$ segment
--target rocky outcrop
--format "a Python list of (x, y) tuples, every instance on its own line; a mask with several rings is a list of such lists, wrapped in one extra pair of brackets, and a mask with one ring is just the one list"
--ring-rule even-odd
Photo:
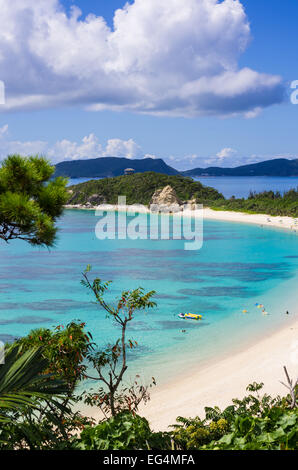
[(72, 190), (68, 190), (69, 198), (67, 202), (68, 205), (74, 204), (77, 201), (78, 197), (80, 194), (79, 192), (75, 192)]
[(153, 195), (151, 200), (151, 204), (163, 204), (167, 205), (176, 204), (181, 205), (182, 203), (178, 197), (175, 190), (169, 185), (161, 189), (157, 190)]
[[(69, 196), (69, 198), (67, 202), (67, 205), (80, 204), (87, 207), (98, 206), (102, 204), (106, 204), (106, 198), (103, 196), (98, 194), (94, 194), (90, 196), (85, 196), (82, 192), (78, 191), (76, 192), (72, 190), (68, 190)], [(83, 200), (84, 202), (81, 201)]]
[(152, 197), (150, 204), (150, 208), (152, 211), (156, 211), (169, 212), (167, 211), (175, 212), (180, 211), (182, 203), (178, 197), (175, 190), (169, 185), (162, 189), (156, 190)]
[(88, 198), (87, 203), (89, 203), (94, 206), (97, 206), (102, 204), (106, 204), (106, 198), (103, 196), (98, 194), (94, 194), (89, 197)]

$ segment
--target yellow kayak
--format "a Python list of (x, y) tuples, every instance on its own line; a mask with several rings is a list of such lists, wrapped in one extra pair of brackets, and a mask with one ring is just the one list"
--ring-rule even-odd
[(189, 313), (183, 314), (185, 313), (180, 313), (178, 316), (181, 318), (185, 319), (200, 320), (203, 318), (202, 315)]

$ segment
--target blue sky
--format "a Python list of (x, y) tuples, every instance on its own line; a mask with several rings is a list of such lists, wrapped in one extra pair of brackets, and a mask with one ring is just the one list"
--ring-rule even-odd
[[(7, 52), (7, 44), (0, 44), (0, 52), (6, 45), (6, 58), (0, 62), (0, 74), (7, 88), (7, 106), (0, 108), (0, 123), (3, 155), (16, 151), (26, 154), (36, 152), (46, 153), (53, 161), (111, 155), (141, 158), (145, 155), (164, 158), (169, 164), (181, 169), (209, 165), (230, 166), (282, 156), (298, 159), (297, 141), (298, 107), (290, 103), (290, 83), (298, 78), (297, 35), (298, 2), (291, 0), (241, 0), (247, 16), (243, 18), (238, 8), (233, 25), (229, 25), (229, 12), (221, 12), (222, 25), (206, 28), (200, 21), (201, 10), (193, 20), (185, 14), (185, 21), (175, 35), (172, 28), (167, 31), (167, 18), (176, 12), (177, 0), (169, 0), (167, 12), (158, 10), (147, 13), (140, 7), (131, 18), (132, 24), (126, 27), (127, 18), (122, 17), (119, 32), (113, 40), (121, 53), (116, 59), (113, 51), (106, 57), (104, 49), (98, 54), (96, 50), (103, 46), (106, 32), (96, 21), (88, 29), (85, 22), (90, 13), (104, 18), (108, 27), (113, 28), (114, 10), (123, 7), (125, 2), (118, 0), (64, 0), (59, 3), (71, 15), (69, 9), (72, 4), (82, 9), (83, 17), (75, 17), (66, 25), (61, 21), (45, 44), (33, 35), (24, 47), (20, 33), (14, 38), (15, 44), (25, 48), (20, 59)], [(34, 0), (15, 0), (7, 13), (5, 24), (13, 24), (19, 7), (26, 30), (27, 13), (22, 5), (35, 9)], [(53, 4), (52, 10), (34, 12), (35, 17), (52, 18), (56, 22), (56, 0), (49, 0), (47, 5)], [(211, 88), (205, 91), (211, 76), (217, 87), (229, 87), (224, 96)], [(224, 66), (220, 57), (212, 57), (214, 51), (221, 48), (224, 59)], [(168, 42), (170, 52), (159, 56), (159, 50)], [(201, 0), (186, 0), (182, 5), (199, 5)], [(246, 42), (240, 53), (234, 46)], [(104, 64), (104, 75), (98, 63), (101, 59)], [(10, 65), (16, 65), (16, 71), (12, 74)], [(183, 46), (187, 52), (179, 56)], [(166, 95), (168, 82), (171, 94)], [(247, 32), (247, 21), (250, 25), (250, 33)], [(141, 37), (136, 33), (141, 27)], [(198, 67), (193, 65), (198, 57)]]

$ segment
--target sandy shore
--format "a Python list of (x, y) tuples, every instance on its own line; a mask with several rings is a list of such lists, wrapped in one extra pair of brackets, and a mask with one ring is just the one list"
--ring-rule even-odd
[(283, 366), (286, 365), (291, 377), (296, 380), (298, 373), (298, 321), (286, 316), (284, 328), (245, 350), (197, 370), (188, 373), (182, 377), (177, 377), (174, 381), (156, 389), (152, 393), (150, 402), (140, 410), (140, 414), (146, 417), (154, 430), (166, 430), (168, 426), (174, 423), (177, 416), (192, 417), (198, 415), (204, 418), (204, 406), (217, 406), (222, 408), (230, 404), (232, 398), (243, 398), (246, 393), (246, 386), (254, 381), (265, 384), (264, 391), (274, 396), (279, 394), (285, 395), (288, 391), (279, 381), (285, 381)]
[(217, 211), (207, 208), (203, 208), (204, 219), (210, 219), (226, 221), (241, 223), (256, 224), (261, 226), (276, 227), (283, 229), (290, 230), (294, 231), (298, 233), (298, 220), (290, 217), (272, 216), (267, 215), (263, 214), (250, 214), (237, 212), (227, 211)]
[[(203, 217), (205, 219), (209, 219), (234, 222), (239, 223), (253, 224), (261, 226), (273, 227), (277, 227), (281, 229), (288, 230), (298, 233), (298, 219), (290, 217), (280, 216), (277, 217), (264, 214), (252, 214), (230, 211), (216, 211), (209, 208), (205, 208), (201, 210), (196, 211), (186, 210), (182, 212), (178, 212), (174, 215), (185, 215), (195, 217)], [(110, 205), (94, 207), (79, 205), (66, 205), (65, 209), (90, 210), (96, 210), (103, 211), (107, 210), (112, 211), (125, 211), (124, 206)], [(127, 210), (130, 212), (149, 213), (151, 212), (148, 207), (141, 205), (136, 205), (132, 206), (127, 206)]]
[[(222, 408), (231, 404), (232, 398), (243, 398), (246, 393), (246, 386), (253, 382), (265, 382), (264, 391), (274, 396), (279, 394), (286, 395), (287, 389), (279, 382), (285, 380), (283, 366), (287, 366), (290, 376), (296, 379), (298, 375), (298, 323), (297, 319), (298, 311), (292, 310), (293, 315), (285, 318), (285, 326), (270, 336), (242, 351), (219, 360), (204, 367), (192, 371), (188, 371), (182, 376), (176, 377), (174, 381), (158, 387), (152, 392), (150, 402), (140, 409), (140, 414), (148, 419), (153, 429), (157, 430), (166, 430), (170, 424), (174, 424), (177, 416), (192, 417), (198, 415), (203, 418), (205, 406), (218, 406)], [(217, 220), (271, 227), (292, 231), (298, 233), (298, 224), (295, 219), (288, 217), (277, 217), (261, 214), (251, 214), (223, 211), (215, 211), (205, 207), (202, 211), (183, 211), (184, 215)], [(123, 207), (117, 205), (95, 208), (83, 206), (67, 206), (68, 209), (106, 210), (123, 211)], [(129, 212), (151, 213), (146, 206), (129, 206)], [(296, 309), (296, 298), (294, 304)]]

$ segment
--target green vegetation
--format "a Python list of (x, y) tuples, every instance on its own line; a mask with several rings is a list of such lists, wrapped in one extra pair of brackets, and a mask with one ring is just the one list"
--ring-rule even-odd
[(153, 172), (139, 173), (133, 175), (114, 177), (116, 178), (108, 178), (97, 181), (91, 181), (70, 187), (73, 192), (69, 200), (68, 204), (86, 204), (92, 196), (96, 195), (99, 197), (94, 198), (94, 205), (98, 204), (98, 200), (102, 199), (107, 204), (118, 204), (118, 196), (126, 196), (127, 200), (127, 204), (141, 204), (148, 205), (155, 191), (169, 185), (175, 190), (178, 197), (181, 201), (186, 201), (194, 199), (200, 202), (204, 202), (223, 199), (223, 196), (215, 189), (203, 186), (200, 182), (196, 182), (189, 178), (174, 175), (170, 176)]
[(281, 216), (298, 217), (298, 189), (293, 189), (283, 194), (271, 191), (259, 193), (251, 193), (248, 199), (238, 199), (232, 198), (228, 200), (224, 199), (222, 200), (217, 200), (210, 204), (211, 209), (234, 211), (253, 213), (261, 213), (276, 216)]
[(138, 384), (138, 376), (130, 387), (123, 388), (123, 381), (124, 375), (127, 370), (127, 348), (133, 349), (137, 347), (137, 342), (130, 340), (126, 340), (127, 327), (133, 320), (137, 311), (153, 308), (156, 304), (151, 299), (155, 292), (153, 291), (146, 293), (140, 288), (130, 291), (124, 291), (116, 306), (107, 304), (104, 299), (104, 295), (110, 284), (110, 282), (103, 283), (99, 277), (90, 282), (88, 275), (91, 270), (91, 266), (89, 264), (83, 275), (82, 285), (92, 292), (95, 297), (97, 303), (107, 312), (107, 316), (112, 319), (121, 329), (121, 337), (113, 344), (95, 354), (87, 356), (98, 376), (92, 379), (101, 383), (103, 385), (95, 392), (86, 394), (85, 402), (92, 406), (98, 406), (105, 417), (111, 416), (114, 417), (121, 412), (128, 409), (131, 412), (136, 412), (141, 401), (146, 401), (148, 398), (148, 388)]
[[(85, 324), (80, 322), (72, 322), (65, 327), (61, 324), (53, 330), (42, 328), (31, 331), (29, 335), (16, 341), (13, 345), (5, 345), (5, 364), (0, 367), (0, 449), (67, 449), (77, 447), (80, 433), (87, 425), (94, 426), (94, 421), (73, 410), (74, 405), (82, 401), (90, 406), (96, 407), (104, 422), (126, 412), (134, 416), (141, 401), (146, 401), (149, 397), (148, 390), (151, 386), (138, 385), (138, 377), (130, 384), (124, 383), (124, 376), (127, 369), (127, 350), (137, 347), (137, 343), (125, 337), (127, 324), (133, 320), (137, 311), (152, 308), (155, 304), (151, 299), (155, 292), (145, 293), (142, 288), (123, 292), (115, 306), (106, 304), (104, 294), (110, 285), (96, 278), (91, 282), (88, 277), (91, 268), (89, 265), (83, 275), (82, 284), (91, 291), (100, 307), (121, 327), (121, 337), (113, 344), (109, 344), (102, 350), (95, 350), (91, 334), (85, 331)], [(76, 386), (88, 378), (100, 383), (100, 387), (94, 393), (93, 389), (77, 394)], [(133, 422), (132, 427), (136, 433), (144, 427)], [(86, 436), (94, 434), (92, 428), (89, 434), (86, 430)], [(125, 419), (120, 426), (127, 427)], [(93, 376), (87, 375), (90, 369)]]
[(253, 383), (247, 387), (247, 391), (252, 392), (242, 400), (234, 399), (232, 404), (223, 411), (218, 408), (205, 408), (206, 420), (178, 418), (177, 420), (179, 424), (174, 426), (173, 438), (180, 449), (188, 450), (296, 450), (298, 445), (298, 413), (296, 397), (294, 407), (290, 396), (273, 398), (266, 394), (261, 397), (259, 393), (264, 384)]
[(171, 438), (169, 433), (155, 433), (151, 431), (148, 421), (144, 418), (127, 411), (123, 411), (116, 416), (104, 421), (96, 426), (87, 426), (83, 431), (78, 439), (74, 440), (74, 447), (81, 450), (141, 450), (155, 449), (162, 450), (171, 448)]
[(67, 200), (68, 195), (66, 189), (67, 180), (63, 178), (57, 178), (51, 182), (50, 180), (55, 170), (47, 160), (38, 156), (25, 158), (18, 155), (12, 155), (3, 161), (0, 170), (0, 239), (8, 242), (14, 239), (20, 239), (25, 240), (34, 245), (39, 245), (52, 246), (55, 240), (56, 232), (55, 221), (63, 213), (63, 207)]
[(165, 163), (162, 159), (145, 158), (143, 159), (132, 159), (116, 157), (105, 157), (103, 158), (88, 159), (62, 162), (56, 165), (56, 169), (55, 176), (61, 176), (73, 178), (88, 177), (88, 178), (101, 177), (115, 177), (124, 175), (125, 169), (129, 168), (133, 168), (136, 173), (142, 173), (152, 171), (164, 174), (172, 175), (179, 174), (179, 172)]
[(29, 335), (5, 347), (5, 364), (0, 366), (0, 449), (10, 450), (27, 449), (33, 450), (46, 449), (66, 449), (71, 447), (69, 440), (74, 432), (92, 422), (77, 412), (72, 411), (73, 405), (79, 401), (80, 397), (75, 395), (75, 386), (85, 378), (85, 371), (86, 367), (84, 363), (87, 353), (92, 347), (89, 334), (84, 331), (84, 324), (73, 322), (65, 327), (60, 325), (53, 331), (46, 329), (33, 330)]
[[(177, 423), (166, 432), (153, 432), (146, 419), (137, 415), (139, 403), (149, 400), (149, 390), (155, 380), (149, 386), (139, 385), (137, 376), (131, 384), (124, 383), (128, 366), (127, 351), (138, 346), (135, 341), (126, 338), (127, 325), (133, 322), (138, 311), (150, 309), (156, 305), (151, 299), (155, 292), (144, 292), (142, 288), (123, 292), (120, 298), (108, 305), (104, 299), (110, 283), (97, 278), (89, 280), (89, 265), (83, 274), (82, 284), (92, 293), (99, 307), (99, 313), (105, 312), (121, 329), (120, 338), (113, 344), (108, 344), (101, 350), (92, 342), (92, 336), (80, 321), (74, 321), (67, 325), (59, 325), (53, 330), (42, 328), (34, 330), (11, 345), (5, 345), (5, 363), (0, 366), (0, 450), (101, 450), (105, 449), (146, 450), (296, 450), (298, 446), (298, 406), (297, 402), (298, 382), (293, 383), (286, 372), (289, 394), (284, 397), (259, 396), (263, 384), (250, 384), (247, 389), (250, 394), (242, 400), (235, 399), (224, 411), (217, 408), (205, 408), (205, 419), (177, 417)], [(5, 160), (0, 171), (0, 237), (7, 242), (16, 238), (23, 239), (34, 245), (52, 245), (56, 235), (55, 220), (62, 212), (66, 197), (66, 180), (59, 178), (49, 183), (53, 169), (47, 161), (39, 157), (22, 158), (16, 155)], [(225, 199), (216, 191), (184, 177), (145, 173), (99, 181), (94, 181), (73, 187), (72, 197), (79, 203), (85, 203), (90, 196), (104, 197), (110, 203), (116, 203), (118, 195), (126, 195), (128, 204), (139, 203), (148, 204), (155, 190), (171, 185), (181, 200), (196, 199), (217, 209), (242, 210), (297, 216), (297, 191), (292, 190), (282, 196), (278, 193), (251, 194), (248, 200)], [(95, 407), (103, 418), (98, 422), (75, 410), (82, 402)], [(79, 393), (77, 389), (86, 379), (93, 380), (100, 387)]]
[(55, 378), (53, 374), (45, 373), (48, 364), (42, 353), (41, 347), (29, 348), (24, 352), (17, 343), (6, 348), (5, 355), (5, 362), (0, 369), (0, 422), (11, 424), (15, 419), (16, 412), (20, 409), (31, 408), (31, 409), (38, 408), (37, 403), (40, 398), (51, 401), (54, 396), (62, 395), (66, 393), (66, 382), (59, 377)]
[[(110, 285), (97, 278), (89, 280), (90, 267), (84, 272), (83, 283), (95, 297), (101, 310), (121, 326), (121, 336), (115, 344), (108, 345), (102, 350), (96, 349), (90, 333), (86, 332), (84, 323), (73, 322), (65, 327), (61, 325), (52, 330), (42, 328), (33, 331), (12, 345), (6, 345), (6, 363), (0, 366), (0, 450), (39, 449), (70, 450), (151, 450), (296, 450), (298, 445), (298, 423), (297, 382), (293, 383), (286, 372), (289, 396), (272, 398), (267, 395), (260, 395), (263, 384), (254, 383), (247, 387), (249, 395), (242, 400), (235, 399), (229, 407), (222, 411), (218, 408), (205, 408), (205, 419), (177, 417), (177, 423), (166, 432), (153, 432), (146, 419), (136, 415), (140, 401), (149, 399), (148, 387), (138, 386), (136, 381), (130, 386), (123, 381), (128, 366), (126, 354), (127, 349), (137, 347), (135, 342), (126, 339), (125, 333), (128, 322), (133, 321), (137, 311), (153, 307), (151, 299), (153, 292), (144, 293), (141, 288), (123, 293), (119, 299), (111, 305), (106, 304), (104, 295)], [(97, 408), (103, 419), (97, 422), (74, 410), (74, 406), (83, 402)], [(101, 388), (78, 394), (76, 386), (88, 378), (99, 382)], [(98, 377), (89, 377), (90, 366), (92, 375), (96, 370)]]
[(226, 199), (215, 189), (203, 186), (200, 182), (196, 182), (189, 178), (181, 176), (169, 176), (151, 172), (113, 178), (108, 178), (97, 181), (94, 180), (74, 186), (70, 187), (71, 193), (67, 204), (98, 205), (104, 203), (113, 204), (117, 204), (118, 200), (118, 196), (126, 196), (128, 205), (135, 204), (149, 205), (155, 191), (169, 185), (174, 188), (179, 199), (183, 202), (194, 200), (198, 203), (216, 210), (223, 210), (253, 213), (261, 213), (276, 216), (281, 216), (298, 217), (298, 190), (293, 189), (283, 194), (276, 192), (270, 191), (257, 194), (252, 192), (247, 199), (238, 199), (234, 198)]

